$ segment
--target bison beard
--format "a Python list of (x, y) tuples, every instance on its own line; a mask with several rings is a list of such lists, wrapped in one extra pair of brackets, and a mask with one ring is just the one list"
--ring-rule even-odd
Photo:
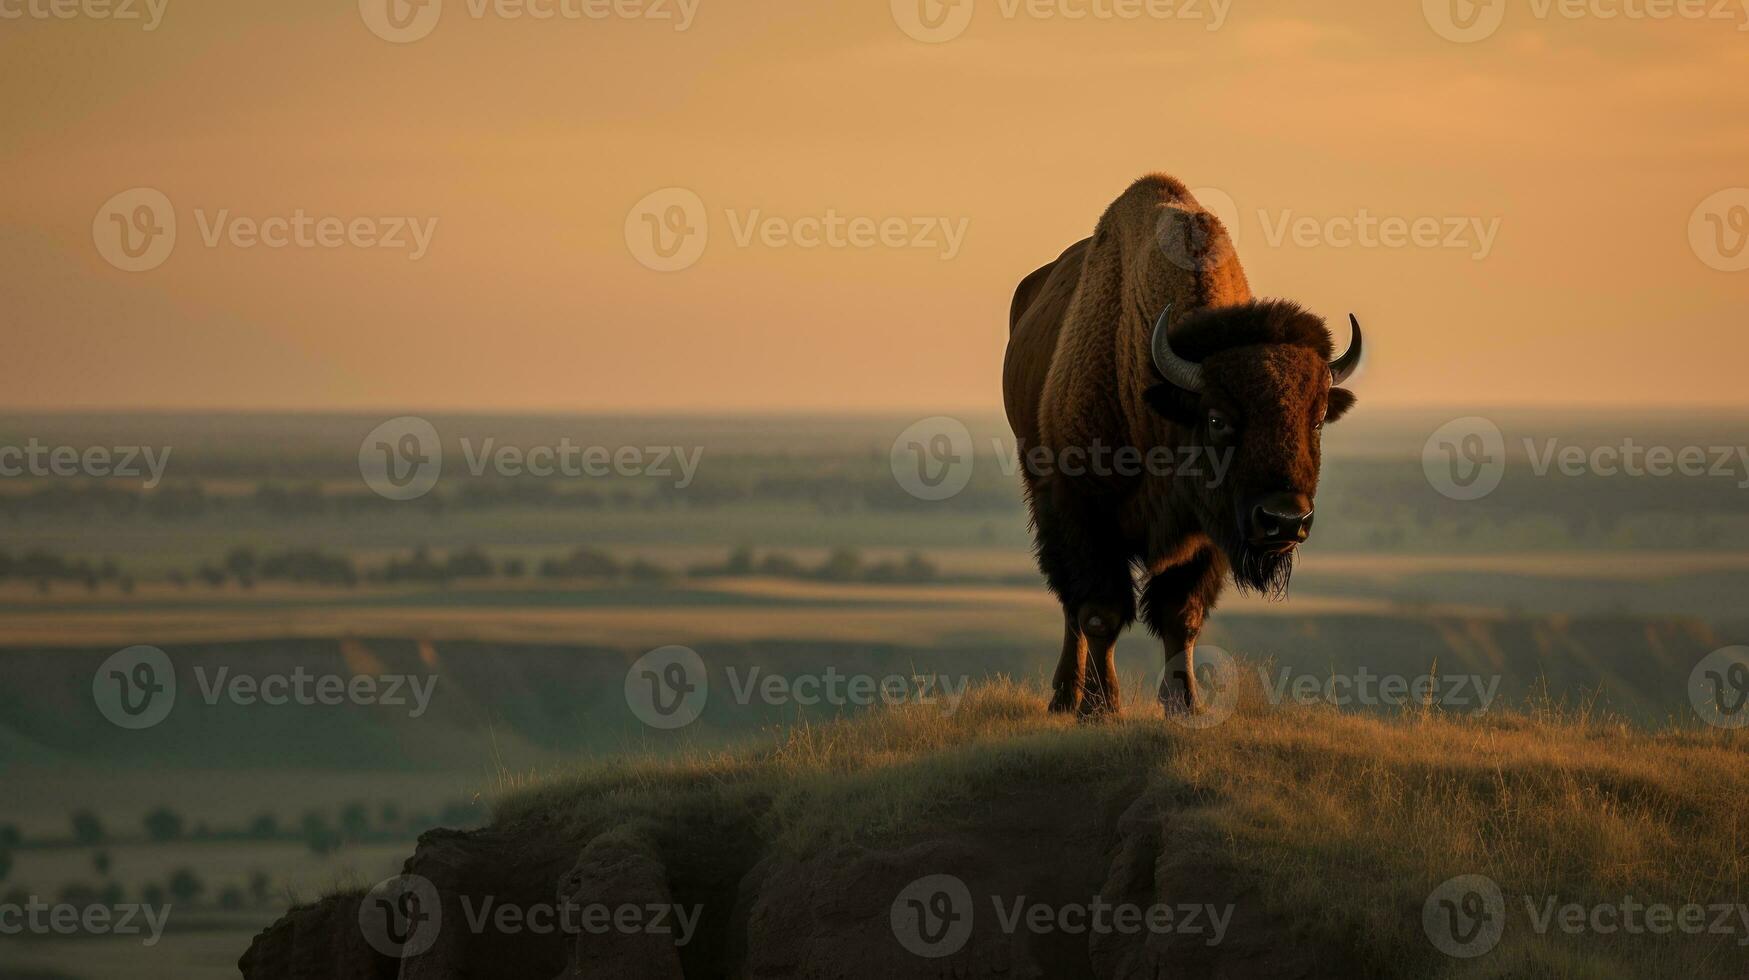
[[(1226, 577), (1242, 592), (1283, 599), (1289, 587), (1299, 544), (1309, 533), (1320, 464), (1318, 429), (1350, 407), (1353, 395), (1337, 387), (1359, 361), (1359, 325), (1350, 355), (1331, 361), (1331, 339), (1322, 319), (1287, 301), (1255, 301), (1225, 228), (1177, 180), (1156, 174), (1136, 182), (1106, 210), (1093, 234), (1020, 282), (1011, 305), (1011, 332), (1004, 368), (1004, 399), (1017, 444), (1059, 454), (1079, 446), (1113, 445), (1232, 453), (1224, 486), (1177, 477), (1036, 473), (1022, 465), (1040, 567), (1063, 606), (1065, 629), (1051, 709), (1106, 712), (1118, 709), (1114, 642), (1138, 611), (1134, 568), (1142, 571), (1140, 612), (1147, 626), (1163, 641), (1166, 661), (1189, 654)], [(1194, 676), (1180, 670), (1161, 700), (1197, 710)]]
[(1242, 594), (1254, 592), (1276, 600), (1284, 599), (1287, 594), (1298, 550), (1269, 552), (1253, 548), (1242, 542), (1230, 540), (1220, 544), (1231, 558), (1231, 574), (1235, 585)]

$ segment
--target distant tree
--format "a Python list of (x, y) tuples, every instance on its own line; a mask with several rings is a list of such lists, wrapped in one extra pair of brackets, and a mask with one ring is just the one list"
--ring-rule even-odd
[(256, 870), (251, 873), (249, 880), (249, 893), (255, 904), (264, 905), (271, 899), (271, 879), (265, 871)]
[(173, 841), (182, 838), (184, 829), (183, 818), (169, 807), (160, 807), (151, 811), (144, 817), (143, 822), (148, 839), (157, 842)]
[(341, 842), (339, 833), (330, 826), (326, 817), (317, 811), (310, 811), (305, 814), (301, 822), (301, 833), (306, 844), (314, 854), (321, 855), (329, 853), (337, 849)]
[(168, 894), (163, 885), (156, 883), (148, 883), (141, 887), (140, 895), (142, 904), (159, 908), (165, 904)]
[(344, 806), (340, 813), (340, 828), (343, 836), (353, 840), (360, 840), (367, 836), (370, 830), (369, 812), (367, 806), (361, 802), (353, 802)]
[(446, 559), (443, 569), (445, 578), (486, 578), (492, 575), (494, 567), (489, 557), (478, 548), (469, 548), (459, 552), (451, 553)]
[(227, 910), (240, 910), (246, 907), (247, 903), (244, 892), (241, 887), (234, 885), (225, 887), (219, 894), (218, 903), (221, 908)]
[(379, 818), (382, 826), (386, 829), (392, 829), (400, 826), (402, 814), (399, 804), (389, 801), (380, 805)]
[(87, 809), (76, 811), (71, 815), (71, 825), (74, 838), (79, 844), (92, 845), (100, 843), (106, 838), (101, 822), (95, 813)]
[(205, 889), (204, 883), (192, 869), (184, 867), (173, 872), (167, 886), (171, 899), (178, 904), (186, 906), (194, 903)]
[(859, 578), (861, 573), (861, 557), (854, 549), (839, 548), (834, 550), (816, 571), (815, 576), (823, 580), (839, 582), (853, 581)]
[(0, 849), (5, 849), (17, 846), (22, 842), (22, 835), (16, 824), (7, 823), (0, 826)]
[(723, 568), (726, 575), (747, 575), (752, 573), (754, 569), (754, 552), (751, 546), (744, 545), (733, 548)]
[(526, 573), (526, 563), (520, 558), (509, 558), (502, 563), (501, 574), (507, 578), (522, 578)]
[(223, 564), (224, 569), (231, 575), (241, 580), (255, 577), (258, 559), (253, 549), (245, 546), (241, 546), (232, 549), (227, 555)]
[(914, 582), (921, 582), (930, 581), (936, 578), (938, 573), (937, 567), (918, 552), (913, 551), (907, 555), (901, 570), (902, 577), (905, 581)]
[(625, 572), (626, 576), (630, 581), (642, 584), (658, 584), (672, 580), (674, 576), (670, 570), (647, 560), (639, 558), (626, 567)]
[(7, 879), (9, 876), (14, 864), (14, 859), (10, 850), (0, 850), (0, 883)]
[(250, 824), (248, 832), (251, 837), (264, 840), (277, 838), (280, 832), (277, 817), (271, 813), (264, 813), (254, 817)]
[(92, 862), (95, 872), (101, 877), (108, 877), (112, 866), (112, 858), (107, 850), (98, 850), (92, 854)]
[(759, 564), (758, 569), (760, 574), (771, 577), (786, 578), (795, 578), (800, 577), (804, 574), (804, 570), (800, 563), (788, 555), (773, 552), (766, 555)]

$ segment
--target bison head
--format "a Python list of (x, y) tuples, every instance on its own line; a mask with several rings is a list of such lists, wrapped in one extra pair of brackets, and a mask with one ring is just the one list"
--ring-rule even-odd
[(1227, 556), (1237, 587), (1279, 596), (1286, 591), (1297, 547), (1310, 533), (1319, 474), (1321, 429), (1351, 408), (1355, 397), (1340, 386), (1360, 363), (1362, 340), (1359, 325), (1351, 314), (1352, 339), (1346, 352), (1333, 360), (1330, 335), (1322, 319), (1287, 301), (1264, 301), (1198, 311), (1188, 316), (1167, 336), (1168, 309), (1160, 315), (1153, 332), (1151, 354), (1160, 379), (1145, 394), (1150, 407), (1179, 427), (1179, 446), (1200, 446), (1224, 465), (1218, 486), (1177, 479), (1188, 509)]

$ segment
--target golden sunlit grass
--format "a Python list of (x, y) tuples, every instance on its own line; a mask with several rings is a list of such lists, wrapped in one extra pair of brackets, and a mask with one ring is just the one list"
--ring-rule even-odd
[[(1733, 912), (1728, 935), (1537, 932), (1532, 925), (1547, 903), (1741, 903), (1749, 861), (1749, 738), (1703, 729), (1652, 732), (1548, 704), (1474, 717), (1415, 711), (1391, 718), (1314, 707), (1269, 705), (1258, 684), (1243, 691), (1233, 718), (1198, 731), (1161, 719), (1154, 705), (1135, 706), (1121, 719), (1089, 723), (1045, 714), (1041, 689), (1000, 681), (974, 690), (952, 715), (934, 706), (906, 706), (776, 731), (768, 742), (731, 753), (608, 764), (567, 776), (507, 786), (498, 822), (560, 819), (582, 838), (610, 829), (646, 828), (652, 840), (686, 839), (689, 829), (737, 825), (766, 847), (805, 855), (844, 841), (872, 843), (926, 839), (934, 832), (976, 826), (976, 803), (1000, 801), (1017, 787), (1060, 787), (1066, 805), (1098, 796), (1154, 794), (1166, 816), (1171, 849), (1205, 859), (1252, 883), (1294, 926), (1280, 941), (1312, 943), (1357, 972), (1428, 976), (1742, 976), (1749, 969), (1749, 925)], [(1506, 896), (1506, 927), (1499, 946), (1476, 960), (1458, 960), (1437, 952), (1422, 930), (1421, 912), (1431, 890), (1452, 876), (1486, 874)]]

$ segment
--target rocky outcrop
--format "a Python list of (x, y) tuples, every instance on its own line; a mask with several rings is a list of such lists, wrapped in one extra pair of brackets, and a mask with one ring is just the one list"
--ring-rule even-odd
[(1311, 977), (1321, 975), (1310, 953), (1279, 942), (1287, 927), (1269, 916), (1258, 896), (1216, 864), (1172, 848), (1172, 814), (1136, 786), (1115, 794), (1090, 785), (1020, 788), (995, 799), (964, 803), (923, 831), (878, 845), (843, 843), (808, 854), (790, 853), (731, 825), (711, 835), (676, 838), (657, 821), (629, 822), (583, 840), (569, 839), (543, 825), (426, 834), (405, 872), (430, 883), (441, 913), (402, 930), (404, 959), (385, 954), (363, 935), (360, 894), (335, 896), (291, 912), (257, 938), (239, 965), (248, 980), (311, 978), (431, 980), (603, 977), (649, 980), (731, 976), (757, 980), (846, 980), (858, 977), (1007, 978)]

